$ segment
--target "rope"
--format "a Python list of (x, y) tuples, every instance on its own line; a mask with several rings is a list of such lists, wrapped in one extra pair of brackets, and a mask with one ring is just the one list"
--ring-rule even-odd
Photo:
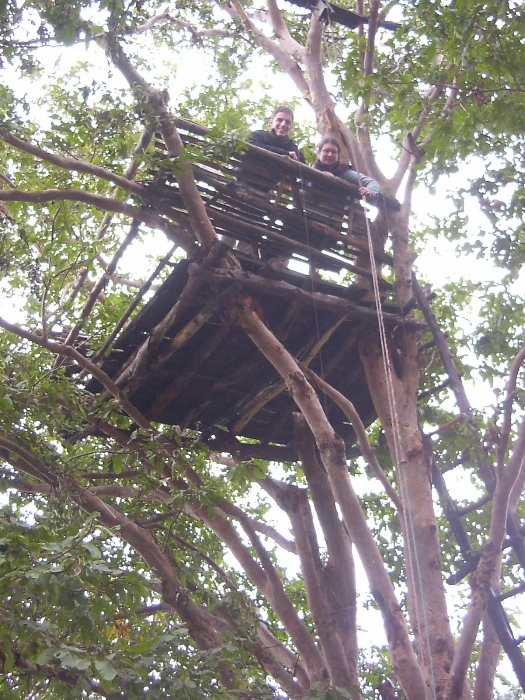
[[(394, 444), (394, 458), (397, 465), (406, 507), (409, 542), (408, 552), (411, 564), (410, 570), (417, 574), (417, 582), (412, 578), (412, 585), (419, 588), (423, 618), (423, 626), (427, 650), (433, 695), (437, 700), (436, 681), (430, 642), (429, 625), (425, 602), (425, 598), (422, 574), (417, 548), (414, 519), (408, 495), (408, 484), (405, 469), (407, 461), (404, 455), (401, 443), (401, 434), (395, 396), (391, 359), (388, 350), (387, 336), (385, 328), (380, 296), (378, 278), (373, 251), (373, 244), (369, 220), (365, 215), (374, 297), (377, 313), (381, 350), (387, 388), (387, 396), (390, 413), (392, 417), (392, 432)], [(360, 172), (356, 170), (360, 187), (362, 186)], [(385, 207), (385, 212), (388, 226), (388, 215)], [(350, 154), (355, 162), (354, 153)], [(418, 607), (416, 604), (415, 608), (417, 616)]]
[[(370, 260), (374, 297), (377, 313), (381, 350), (387, 390), (387, 397), (390, 413), (392, 417), (392, 432), (394, 444), (394, 457), (400, 477), (401, 487), (406, 505), (407, 520), (408, 552), (410, 563), (410, 574), (414, 590), (419, 589), (423, 619), (423, 627), (434, 699), (437, 700), (436, 681), (430, 642), (429, 625), (425, 602), (425, 598), (421, 567), (420, 565), (415, 534), (415, 525), (409, 498), (407, 476), (405, 470), (407, 463), (402, 447), (400, 424), (395, 395), (393, 377), (393, 368), (388, 349), (388, 343), (381, 303), (379, 284), (373, 249), (373, 244), (369, 220), (365, 213), (365, 219)], [(304, 218), (307, 244), (310, 252), (309, 228), (304, 205), (304, 198), (301, 193), (301, 202)], [(317, 338), (319, 339), (319, 331), (316, 306), (314, 298), (314, 309), (316, 322)], [(357, 162), (351, 144), (349, 144), (350, 155), (353, 162)], [(357, 168), (358, 186), (362, 188), (361, 174)], [(309, 265), (312, 270), (311, 258), (309, 253)], [(415, 606), (416, 615), (419, 617), (417, 604)], [(388, 222), (388, 214), (385, 207), (384, 212)], [(320, 350), (321, 373), (322, 371), (322, 359)], [(364, 196), (362, 201), (366, 204)], [(299, 171), (302, 179), (301, 168)]]

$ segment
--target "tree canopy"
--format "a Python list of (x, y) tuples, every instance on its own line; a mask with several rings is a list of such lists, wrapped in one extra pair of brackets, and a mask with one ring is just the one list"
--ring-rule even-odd
[[(521, 692), (487, 611), (500, 591), (510, 591), (523, 580), (523, 560), (518, 558), (525, 472), (522, 305), (525, 100), (524, 12), (521, 3), (504, 0), (439, 2), (288, 2), (284, 0), (215, 2), (120, 0), (16, 3), (0, 3), (1, 80), (0, 93), (0, 267), (2, 271), (0, 437), (0, 615), (0, 690), (9, 698), (275, 698), (417, 700), (517, 698)], [(188, 164), (225, 159), (284, 101), (297, 111), (293, 135), (312, 163), (318, 138), (335, 136), (355, 168), (379, 181), (383, 194), (401, 201), (400, 211), (380, 211), (370, 228), (374, 250), (393, 256), (392, 271), (384, 274), (408, 323), (386, 338), (367, 326), (356, 340), (378, 420), (365, 430), (349, 400), (297, 361), (265, 323), (251, 297), (240, 294), (227, 320), (242, 329), (278, 372), (295, 401), (293, 458), (248, 438), (213, 444), (206, 433), (148, 420), (101, 368), (107, 341), (152, 296), (178, 260), (200, 261), (216, 249), (217, 236)], [(415, 253), (446, 241), (465, 262), (464, 276), (430, 293)], [(175, 211), (146, 184), (168, 159), (186, 210)], [(356, 446), (348, 451), (326, 417), (325, 396), (339, 407), (356, 432)], [(188, 119), (207, 127), (211, 151), (181, 140), (177, 119)], [(450, 188), (441, 212), (425, 218), (422, 193), (446, 189)], [(444, 486), (460, 507), (479, 500), (452, 539), (449, 522), (460, 522)], [(483, 381), (496, 390), (488, 406), (474, 388)], [(218, 263), (228, 271), (239, 269), (234, 249)], [(85, 389), (92, 376), (104, 387), (100, 396)], [(369, 278), (357, 281), (374, 301)]]

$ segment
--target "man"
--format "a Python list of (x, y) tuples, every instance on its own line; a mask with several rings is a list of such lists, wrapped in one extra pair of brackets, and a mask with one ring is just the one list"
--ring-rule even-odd
[(304, 155), (290, 137), (290, 133), (293, 126), (293, 112), (289, 107), (280, 105), (274, 110), (269, 121), (269, 130), (257, 130), (253, 132), (249, 140), (249, 143), (275, 153), (282, 155), (286, 155), (295, 160), (305, 163)]
[[(293, 111), (287, 106), (281, 105), (275, 108), (270, 118), (268, 130), (256, 130), (252, 132), (248, 143), (277, 154), (286, 156), (305, 164), (304, 156), (290, 136), (293, 125)], [(236, 170), (239, 182), (244, 182), (254, 187), (261, 192), (268, 192), (275, 187), (278, 178), (271, 173), (274, 171), (266, 172), (261, 169), (260, 163), (250, 152), (246, 152), (242, 155), (240, 167)], [(232, 237), (221, 235), (222, 240), (239, 251), (257, 258), (266, 257), (259, 252), (257, 244), (243, 241), (236, 241)]]

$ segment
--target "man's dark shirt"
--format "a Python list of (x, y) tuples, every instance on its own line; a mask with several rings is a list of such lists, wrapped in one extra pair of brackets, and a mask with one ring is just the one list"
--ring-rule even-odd
[(274, 153), (281, 155), (289, 155), (290, 152), (295, 152), (300, 162), (305, 163), (305, 159), (303, 154), (298, 148), (294, 141), (290, 139), (284, 140), (279, 138), (270, 131), (264, 130), (257, 130), (252, 132), (249, 143)]

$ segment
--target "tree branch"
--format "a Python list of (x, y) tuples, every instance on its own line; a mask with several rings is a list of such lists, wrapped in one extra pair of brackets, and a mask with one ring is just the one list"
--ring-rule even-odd
[(505, 457), (507, 451), (511, 428), (512, 411), (518, 374), (525, 360), (525, 346), (514, 357), (508, 379), (505, 388), (505, 397), (503, 401), (504, 412), (502, 425), (497, 453), (498, 457), (497, 464), (499, 471), (503, 468)]
[[(181, 619), (187, 623), (188, 631), (200, 649), (217, 648), (220, 644), (220, 639), (216, 633), (211, 613), (195, 604), (181, 584), (172, 565), (149, 531), (132, 522), (128, 517), (107, 504), (96, 495), (93, 489), (83, 487), (72, 477), (62, 472), (60, 479), (60, 487), (64, 486), (73, 501), (85, 511), (90, 514), (96, 513), (98, 521), (136, 550), (160, 580), (163, 599), (174, 608)], [(44, 461), (36, 457), (24, 448), (0, 437), (0, 447), (15, 453), (25, 462), (36, 466), (47, 483), (54, 483), (59, 487), (58, 481), (50, 472)], [(222, 680), (226, 687), (231, 687), (235, 680), (231, 672), (225, 666), (222, 670)]]
[(340, 518), (334, 497), (326, 471), (318, 459), (314, 437), (302, 414), (296, 413), (292, 415), (294, 435), (294, 442), (299, 456), (326, 545), (328, 559), (322, 571), (322, 588), (331, 612), (331, 619), (335, 635), (338, 636), (352, 677), (351, 687), (356, 686), (358, 680), (359, 650), (357, 635), (357, 602), (355, 568), (351, 540), (347, 530)]
[[(152, 113), (158, 120), (159, 128), (169, 155), (178, 158), (183, 147), (182, 141), (166, 108), (166, 102), (167, 96), (162, 92), (151, 87), (142, 77), (131, 63), (121, 46), (113, 39), (111, 42), (106, 42), (106, 47), (115, 65), (122, 73), (132, 87), (138, 87), (145, 92), (148, 105)], [(217, 240), (217, 236), (207, 212), (194, 179), (190, 164), (177, 177), (180, 194), (188, 213), (192, 228), (197, 239), (207, 252)]]
[[(34, 675), (42, 674), (48, 679), (50, 684), (57, 679), (61, 682), (73, 687), (78, 685), (81, 679), (88, 684), (91, 691), (103, 697), (109, 697), (114, 693), (106, 692), (98, 682), (93, 680), (78, 672), (73, 672), (68, 669), (60, 667), (56, 667), (55, 663), (51, 664), (37, 664), (24, 657), (15, 649), (13, 644), (13, 649), (12, 653), (15, 661), (15, 666), (27, 674)], [(5, 663), (6, 659), (5, 646), (0, 648), (0, 662)], [(80, 688), (78, 690), (80, 694)]]
[(51, 189), (29, 192), (16, 189), (6, 190), (0, 190), (0, 201), (19, 201), (38, 204), (57, 201), (80, 201), (102, 210), (124, 215), (142, 222), (153, 228), (160, 229), (171, 240), (180, 245), (190, 256), (195, 256), (197, 249), (195, 243), (189, 236), (183, 227), (188, 224), (186, 218), (182, 213), (179, 220), (182, 226), (176, 226), (161, 217), (153, 211), (141, 208), (137, 208), (114, 199), (81, 190), (69, 189)]
[[(142, 133), (132, 153), (132, 159), (126, 170), (125, 175), (126, 179), (134, 179), (139, 167), (137, 156), (145, 152), (151, 140), (152, 134), (150, 128), (145, 128)], [(86, 267), (78, 276), (69, 298), (69, 303), (73, 302), (88, 277), (88, 270)], [(100, 241), (104, 236), (113, 218), (112, 214), (106, 213), (103, 218), (99, 226), (96, 237)], [(72, 344), (76, 336), (70, 333), (66, 341), (67, 344)], [(116, 199), (116, 191), (111, 197)]]
[(277, 4), (276, 0), (267, 0), (268, 10), (272, 27), (279, 42), (286, 51), (291, 56), (297, 61), (303, 60), (305, 53), (305, 47), (295, 40), (290, 33)]
[(297, 61), (302, 59), (302, 55), (295, 60), (276, 42), (268, 38), (259, 30), (246, 13), (239, 0), (231, 0), (231, 4), (223, 6), (226, 11), (235, 19), (239, 19), (246, 29), (254, 38), (258, 45), (271, 55), (286, 74), (290, 76), (292, 80), (304, 98), (310, 101), (310, 95), (309, 86)]
[(363, 456), (366, 460), (372, 472), (384, 487), (385, 491), (396, 507), (402, 519), (403, 516), (403, 507), (400, 499), (395, 489), (384, 473), (375, 455), (374, 450), (370, 444), (363, 424), (358, 413), (352, 403), (339, 392), (323, 380), (314, 372), (307, 368), (303, 368), (304, 372), (313, 385), (320, 389), (339, 406), (354, 428), (361, 452)]
[(137, 34), (145, 33), (151, 29), (156, 25), (165, 22), (176, 26), (186, 30), (191, 34), (193, 43), (197, 43), (202, 38), (210, 36), (216, 36), (230, 38), (234, 36), (231, 32), (215, 28), (215, 29), (196, 30), (189, 22), (175, 17), (166, 12), (152, 17), (142, 24), (137, 27), (132, 33)]
[(469, 664), (479, 625), (487, 608), (489, 591), (499, 559), (506, 532), (506, 526), (510, 493), (523, 465), (525, 450), (525, 416), (522, 420), (513, 451), (504, 470), (498, 470), (496, 486), (493, 497), (493, 505), (488, 539), (484, 547), (476, 570), (471, 578), (471, 602), (463, 623), (448, 681), (444, 700), (453, 700), (466, 682)]
[(344, 651), (344, 642), (339, 636), (337, 628), (334, 624), (334, 611), (329, 603), (329, 591), (323, 579), (323, 568), (312, 514), (306, 491), (290, 484), (286, 484), (270, 478), (258, 481), (285, 512), (290, 519), (301, 565), (301, 570), (310, 610), (329, 671), (332, 684), (337, 687), (351, 688), (357, 679), (350, 666)]
[(89, 371), (108, 391), (111, 395), (115, 397), (122, 408), (140, 427), (144, 428), (150, 432), (156, 432), (150, 423), (131, 403), (123, 394), (115, 383), (98, 367), (91, 362), (80, 353), (72, 347), (50, 341), (34, 333), (28, 331), (8, 322), (4, 319), (0, 318), (0, 327), (16, 335), (42, 347), (57, 355), (62, 355), (71, 358), (78, 364)]
[(53, 154), (39, 147), (22, 140), (18, 138), (6, 129), (0, 126), (0, 139), (19, 150), (34, 156), (39, 159), (50, 163), (62, 169), (70, 171), (83, 173), (98, 177), (114, 184), (125, 191), (133, 194), (143, 199), (148, 199), (148, 191), (146, 187), (126, 177), (118, 175), (100, 166), (86, 162)]
[[(257, 563), (247, 548), (242, 542), (237, 532), (229, 522), (215, 513), (211, 514), (207, 508), (192, 506), (192, 512), (212, 529), (228, 547), (252, 582), (267, 599), (291, 637), (305, 663), (312, 682), (321, 681), (326, 675), (325, 663), (303, 622), (283, 589), (282, 582), (249, 519), (239, 509), (235, 509), (240, 523), (250, 540), (261, 563)], [(230, 509), (227, 503), (223, 503), (220, 508), (228, 513)]]
[(246, 301), (242, 303), (238, 298), (235, 308), (231, 308), (232, 319), (244, 328), (255, 344), (285, 380), (291, 395), (301, 410), (313, 434), (331, 483), (332, 491), (336, 495), (345, 524), (358, 550), (374, 596), (383, 615), (393, 665), (404, 688), (411, 688), (411, 697), (421, 699), (426, 693), (423, 676), (410, 642), (406, 625), (389, 576), (383, 564), (378, 547), (369, 528), (349, 478), (346, 464), (344, 444), (334, 433), (311, 386), (290, 354), (265, 326)]

